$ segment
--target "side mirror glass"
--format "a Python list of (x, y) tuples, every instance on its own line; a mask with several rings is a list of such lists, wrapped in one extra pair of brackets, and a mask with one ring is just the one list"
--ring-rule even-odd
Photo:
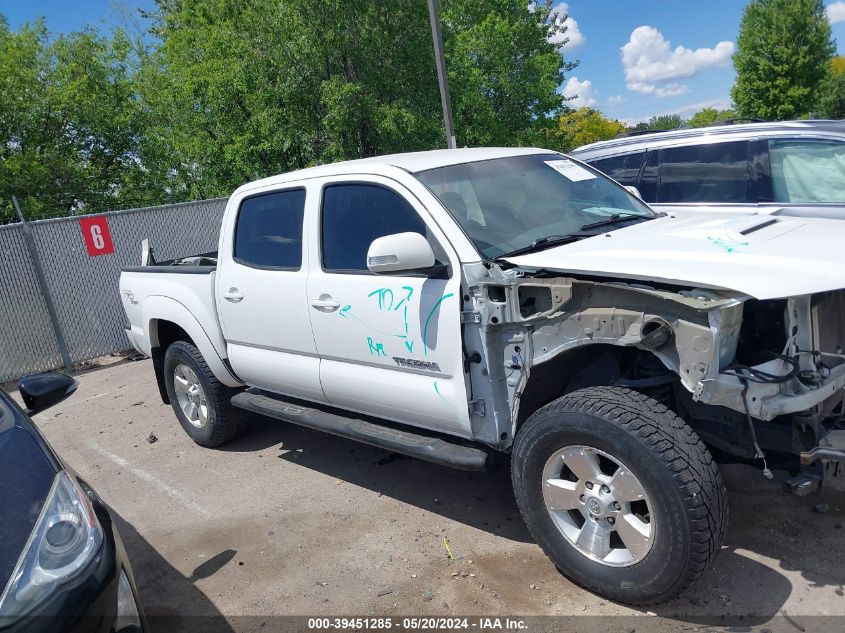
[(625, 187), (628, 191), (642, 201), (642, 197), (637, 187), (635, 186), (625, 186)]
[(23, 377), (19, 380), (18, 388), (29, 415), (34, 415), (62, 401), (74, 393), (78, 386), (78, 382), (73, 378), (63, 373), (57, 372), (50, 372)]
[(423, 235), (413, 232), (408, 232), (384, 236), (376, 239), (371, 243), (367, 255), (367, 266), (371, 272), (379, 274), (421, 271), (433, 267), (435, 263), (435, 257), (431, 246)]

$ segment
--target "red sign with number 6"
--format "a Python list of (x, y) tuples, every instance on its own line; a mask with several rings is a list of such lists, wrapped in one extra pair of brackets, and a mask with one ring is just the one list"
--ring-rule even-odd
[(107, 216), (97, 216), (80, 219), (80, 225), (87, 250), (89, 256), (95, 256), (108, 254), (112, 254), (114, 250), (113, 244), (109, 229)]

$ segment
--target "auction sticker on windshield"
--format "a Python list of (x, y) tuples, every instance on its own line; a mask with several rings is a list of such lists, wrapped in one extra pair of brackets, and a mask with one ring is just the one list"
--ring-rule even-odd
[(574, 182), (596, 178), (596, 175), (570, 160), (562, 159), (558, 160), (543, 161), (545, 164), (554, 169), (570, 180)]

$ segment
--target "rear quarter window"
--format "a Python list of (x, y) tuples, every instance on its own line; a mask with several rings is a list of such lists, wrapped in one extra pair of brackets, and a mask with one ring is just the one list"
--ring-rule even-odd
[(645, 155), (645, 151), (639, 152), (589, 161), (592, 166), (598, 169), (621, 184), (628, 186), (636, 186), (639, 174)]

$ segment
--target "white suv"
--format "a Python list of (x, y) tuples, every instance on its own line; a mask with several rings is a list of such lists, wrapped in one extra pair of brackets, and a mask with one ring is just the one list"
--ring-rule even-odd
[(775, 123), (755, 123), (637, 134), (581, 147), (570, 153), (573, 157), (591, 164), (624, 185), (637, 188), (642, 198), (656, 209), (668, 212), (701, 212), (756, 213), (793, 216), (845, 219), (845, 121), (812, 120)]

